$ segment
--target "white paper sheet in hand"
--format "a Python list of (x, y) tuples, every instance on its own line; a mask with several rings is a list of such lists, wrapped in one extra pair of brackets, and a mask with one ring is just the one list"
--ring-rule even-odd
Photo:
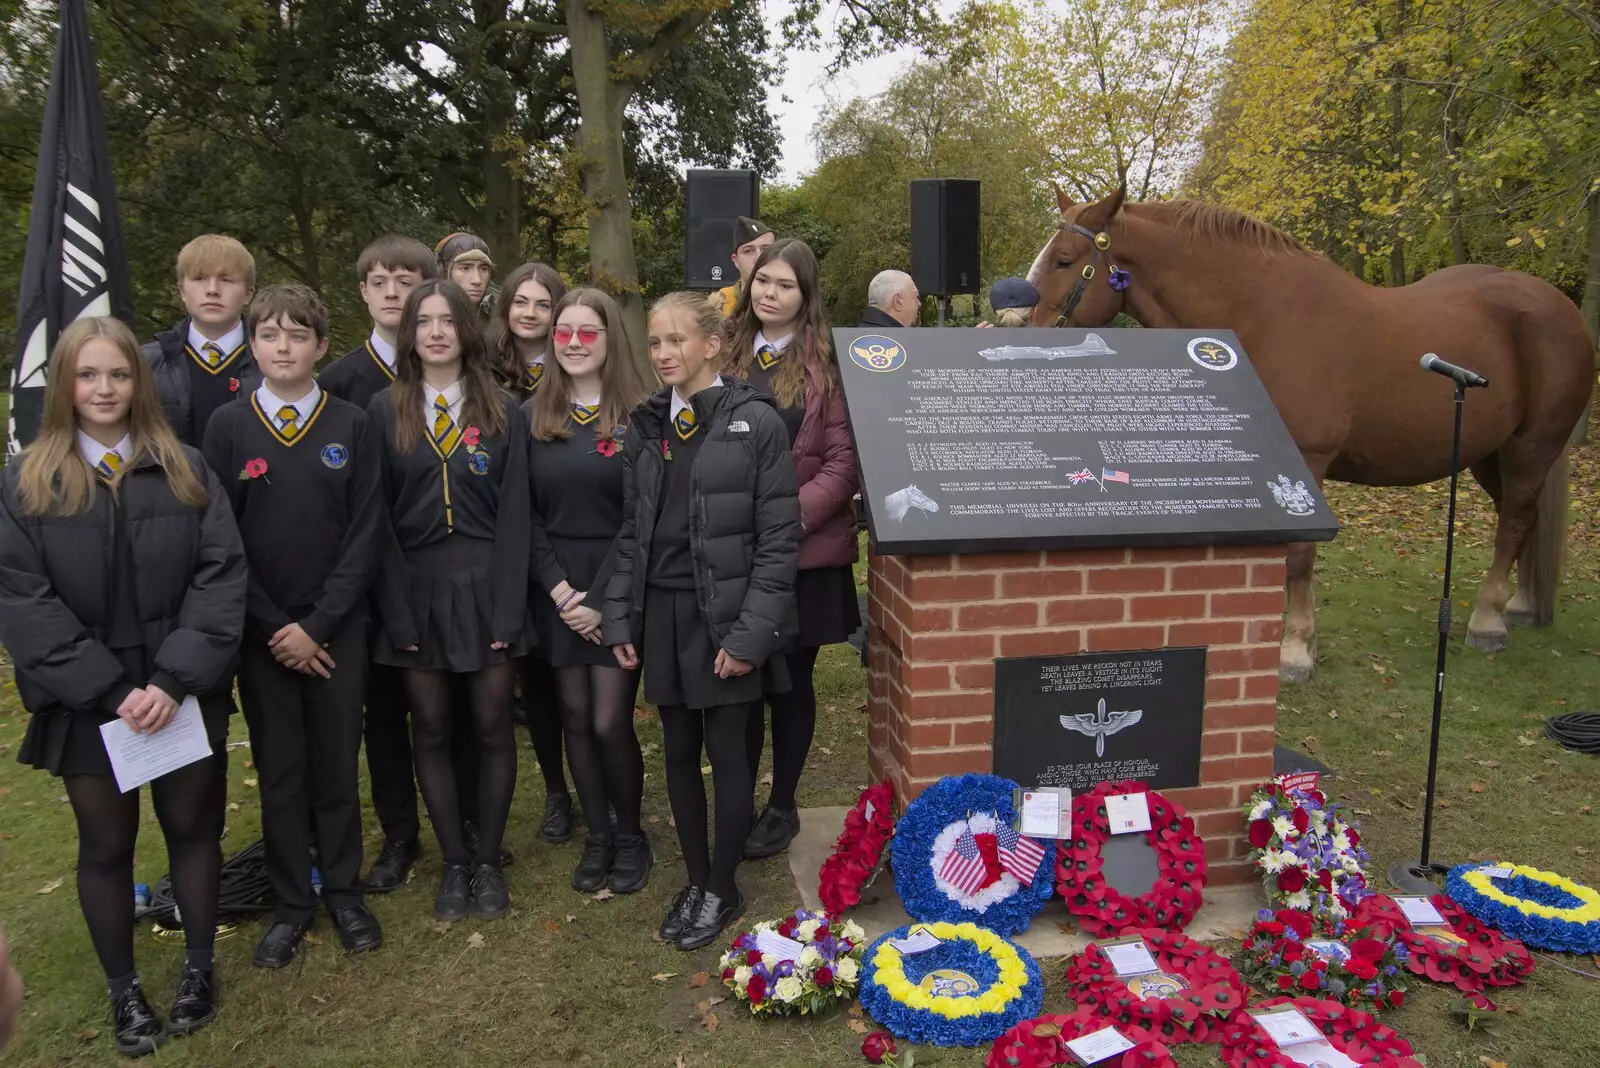
[(119, 789), (125, 793), (168, 773), (209, 756), (212, 752), (198, 702), (192, 696), (184, 698), (170, 723), (155, 734), (137, 733), (120, 718), (102, 724), (100, 729)]

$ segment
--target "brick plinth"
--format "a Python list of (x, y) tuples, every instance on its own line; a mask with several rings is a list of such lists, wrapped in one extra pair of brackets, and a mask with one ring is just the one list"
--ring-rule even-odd
[(1208, 646), (1200, 786), (1167, 792), (1190, 811), (1206, 841), (1213, 883), (1242, 882), (1251, 876), (1244, 859), (1249, 848), (1238, 808), (1272, 769), (1285, 572), (1282, 546), (1089, 550), (897, 557), (873, 554), (869, 564), (869, 760), (874, 777), (891, 779), (903, 804), (945, 774), (992, 770), (994, 658), (1197, 645)]

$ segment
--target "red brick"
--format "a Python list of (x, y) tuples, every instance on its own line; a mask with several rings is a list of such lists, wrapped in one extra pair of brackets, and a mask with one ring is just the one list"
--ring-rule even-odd
[(1011, 572), (1040, 567), (1040, 553), (1036, 551), (1031, 552), (1013, 551), (1008, 552), (961, 554), (956, 557), (959, 568), (965, 571), (988, 571), (997, 570)]
[(982, 662), (951, 665), (951, 669), (956, 687), (963, 689), (992, 690), (994, 685), (994, 668), (992, 660)]
[(1230, 756), (1239, 754), (1239, 733), (1234, 731), (1207, 731), (1202, 734), (1202, 743), (1201, 750), (1202, 756)]
[(1063, 551), (1047, 551), (1045, 562), (1048, 567), (1083, 567), (1125, 563), (1128, 558), (1128, 549), (1106, 549)]
[(1240, 752), (1245, 754), (1254, 753), (1268, 753), (1272, 752), (1276, 743), (1276, 731), (1272, 729), (1241, 730), (1239, 740)]
[(1165, 638), (1165, 628), (1158, 625), (1139, 626), (1102, 626), (1090, 628), (1087, 637), (1087, 647), (1089, 651), (1141, 649), (1163, 647)]
[(1046, 570), (1003, 574), (1001, 578), (1001, 596), (1006, 597), (1039, 597), (1076, 595), (1082, 592), (1083, 574), (1078, 570)]
[(1215, 593), (1211, 595), (1211, 614), (1216, 617), (1261, 616), (1283, 613), (1284, 599), (1281, 592), (1273, 590), (1259, 592), (1239, 593)]
[(1213, 650), (1208, 653), (1207, 664), (1208, 674), (1242, 673), (1252, 671), (1275, 670), (1279, 667), (1280, 651), (1277, 645), (1230, 649)]
[(1250, 569), (1250, 585), (1254, 587), (1283, 587), (1286, 582), (1286, 563), (1280, 562), (1265, 564), (1253, 564)]
[(1088, 572), (1087, 590), (1092, 593), (1129, 592), (1149, 592), (1165, 590), (1167, 586), (1167, 572), (1163, 567), (1132, 567), (1093, 569)]
[(1241, 564), (1214, 564), (1180, 566), (1172, 568), (1171, 588), (1175, 590), (1199, 590), (1236, 589), (1246, 585), (1247, 567)]
[(945, 664), (930, 665), (916, 664), (903, 667), (901, 673), (902, 680), (907, 687), (917, 692), (939, 692), (951, 689), (951, 668)]
[(964, 631), (1027, 627), (1035, 626), (1038, 622), (1039, 605), (1033, 600), (992, 604), (967, 605), (960, 608), (957, 615), (958, 627)]
[(1205, 709), (1203, 724), (1205, 730), (1248, 727), (1271, 726), (1276, 723), (1277, 707), (1275, 702), (1266, 703), (1214, 706)]
[(1168, 594), (1164, 595), (1134, 596), (1129, 598), (1129, 619), (1133, 621), (1156, 620), (1186, 620), (1205, 616), (1206, 598), (1204, 594)]
[[(1077, 630), (1034, 630), (1025, 632), (1005, 633), (999, 635), (1000, 657), (1043, 656), (1077, 653), (1083, 649), (1082, 632)], [(991, 673), (990, 686), (993, 686)]]
[(908, 608), (907, 616), (900, 619), (906, 628), (915, 633), (934, 631), (949, 631), (953, 629), (953, 612), (950, 607), (922, 607)]
[(991, 694), (982, 692), (968, 692), (947, 694), (916, 694), (907, 698), (904, 712), (913, 720), (962, 718), (984, 716), (992, 717), (994, 713), (994, 701)]
[(918, 555), (897, 557), (908, 571), (919, 573), (951, 571), (954, 567), (954, 558), (946, 554)]
[(1191, 812), (1198, 812), (1225, 808), (1234, 805), (1234, 799), (1231, 787), (1201, 786), (1163, 791), (1163, 795)]
[(1207, 680), (1205, 688), (1205, 698), (1206, 702), (1219, 701), (1233, 701), (1239, 698), (1241, 690), (1241, 680), (1237, 677), (1221, 677)]
[(952, 726), (949, 722), (939, 721), (932, 721), (911, 724), (904, 729), (905, 740), (914, 749), (941, 749), (950, 746), (952, 737)]
[(1282, 547), (1260, 546), (1214, 546), (1212, 552), (1213, 559), (1242, 559), (1249, 560), (1256, 559), (1266, 561), (1281, 560), (1285, 557), (1286, 549)]
[(913, 754), (906, 766), (907, 773), (914, 778), (934, 778), (971, 772), (990, 772), (992, 765), (992, 754), (988, 749), (975, 748), (962, 750), (920, 751)]
[(1238, 812), (1231, 810), (1216, 812), (1204, 813), (1195, 817), (1196, 831), (1205, 838), (1224, 836), (1230, 831), (1236, 832), (1240, 824), (1240, 816)]
[(1231, 842), (1229, 838), (1215, 837), (1204, 840), (1208, 868), (1212, 862), (1229, 859), (1231, 855)]
[(953, 739), (955, 745), (992, 745), (993, 737), (993, 720), (992, 715), (990, 718), (968, 722), (957, 722), (953, 724)]
[(920, 574), (909, 577), (905, 590), (907, 597), (916, 602), (952, 601), (961, 602), (988, 600), (994, 598), (996, 587), (995, 576), (991, 574), (927, 575)]
[(1189, 563), (1209, 559), (1208, 548), (1204, 546), (1191, 546), (1187, 547), (1133, 548), (1130, 562), (1134, 564), (1157, 563)]
[(1126, 617), (1126, 601), (1122, 598), (1075, 598), (1077, 599), (1050, 601), (1046, 608), (1046, 622), (1051, 625), (1077, 623), (1122, 622)]
[(1281, 617), (1263, 620), (1252, 620), (1246, 623), (1246, 641), (1252, 643), (1281, 642), (1283, 635), (1283, 621)]
[(1233, 782), (1243, 780), (1262, 780), (1271, 777), (1273, 769), (1273, 755), (1269, 752), (1230, 757), (1203, 758), (1201, 762), (1201, 781), (1205, 783)]
[(1208, 621), (1204, 622), (1174, 623), (1168, 627), (1167, 642), (1168, 646), (1201, 645), (1207, 646), (1216, 645), (1237, 644), (1244, 638), (1244, 623), (1237, 621)]
[(950, 635), (914, 635), (908, 643), (907, 652), (912, 659), (919, 661), (964, 661), (994, 656), (994, 636), (987, 634), (954, 634)]
[(1236, 862), (1208, 864), (1208, 885), (1217, 886), (1241, 885), (1258, 881), (1255, 866), (1247, 861), (1241, 860)]
[(1280, 687), (1280, 680), (1278, 674), (1262, 674), (1246, 677), (1244, 681), (1244, 697), (1248, 699), (1261, 698), (1277, 698)]

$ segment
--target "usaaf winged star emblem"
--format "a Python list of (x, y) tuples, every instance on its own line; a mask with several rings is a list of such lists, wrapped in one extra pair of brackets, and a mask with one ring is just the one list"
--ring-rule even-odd
[(1059, 717), (1062, 727), (1096, 739), (1096, 759), (1104, 758), (1106, 736), (1138, 723), (1142, 718), (1142, 710), (1108, 712), (1105, 699), (1098, 700), (1097, 713), (1065, 715)]
[(887, 347), (881, 344), (855, 345), (854, 350), (859, 357), (875, 368), (886, 369), (892, 365), (899, 352), (899, 346)]

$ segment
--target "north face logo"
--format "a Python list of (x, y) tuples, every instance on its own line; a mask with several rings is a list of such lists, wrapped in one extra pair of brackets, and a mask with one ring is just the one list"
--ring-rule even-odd
[(746, 421), (740, 420), (730, 422), (729, 429), (729, 433), (749, 433), (750, 429), (749, 425)]

